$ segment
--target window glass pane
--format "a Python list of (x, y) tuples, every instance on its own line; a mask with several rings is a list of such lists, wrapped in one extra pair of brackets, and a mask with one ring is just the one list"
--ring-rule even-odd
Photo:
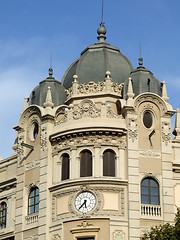
[(149, 203), (149, 197), (147, 196), (141, 195), (141, 202), (147, 204)]
[(147, 178), (142, 181), (142, 186), (148, 186), (148, 179)]
[(115, 174), (115, 153), (111, 150), (106, 150), (103, 154), (103, 176), (113, 176), (114, 178)]
[(146, 195), (150, 194), (149, 193), (149, 191), (148, 187), (141, 187), (141, 194)]
[(39, 197), (38, 195), (35, 199), (35, 202), (36, 204), (39, 203)]
[(150, 185), (151, 183), (151, 187), (158, 187), (158, 183), (152, 179), (151, 178)]
[(152, 114), (151, 113), (147, 111), (146, 113), (145, 111), (143, 118), (143, 122), (146, 128), (151, 128), (153, 121)]
[(81, 152), (80, 157), (80, 175), (81, 177), (92, 176), (92, 154), (89, 150), (85, 150)]
[(159, 200), (158, 197), (151, 197), (151, 204), (159, 204)]
[(156, 196), (158, 196), (158, 189), (156, 188), (151, 188), (151, 195)]
[(39, 212), (39, 204), (35, 206), (35, 212)]

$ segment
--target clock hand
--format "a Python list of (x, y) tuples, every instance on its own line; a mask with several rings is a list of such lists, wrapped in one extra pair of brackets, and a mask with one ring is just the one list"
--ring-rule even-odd
[(84, 204), (86, 209), (87, 208), (86, 204), (87, 200), (84, 200), (84, 201), (79, 208), (79, 211), (83, 206)]
[(155, 133), (155, 130), (153, 130), (149, 135), (149, 139), (151, 147), (153, 147), (152, 143), (151, 138)]

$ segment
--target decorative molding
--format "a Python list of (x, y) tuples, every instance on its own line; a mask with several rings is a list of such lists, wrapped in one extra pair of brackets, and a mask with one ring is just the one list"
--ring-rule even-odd
[(135, 100), (134, 106), (137, 112), (137, 109), (141, 103), (143, 103), (145, 101), (149, 101), (157, 105), (157, 107), (159, 107), (161, 114), (162, 117), (167, 111), (167, 107), (166, 104), (158, 95), (151, 93), (142, 93), (144, 94), (140, 94)]
[(113, 240), (124, 240), (125, 239), (125, 235), (122, 231), (116, 230), (118, 231), (114, 231), (113, 234)]
[(84, 99), (86, 100), (81, 101), (79, 105), (77, 106), (77, 110), (74, 110), (73, 113), (73, 119), (80, 119), (85, 117), (96, 118), (96, 117), (100, 117), (101, 110), (99, 108), (95, 107), (97, 106), (93, 103), (94, 102), (88, 99)]
[(82, 146), (93, 145), (93, 146), (98, 144), (99, 145), (117, 146), (124, 147), (126, 146), (126, 140), (125, 136), (122, 136), (122, 133), (110, 132), (84, 132), (86, 133), (81, 133), (64, 136), (63, 136), (60, 138), (58, 138), (58, 144), (56, 141), (53, 145), (54, 150), (61, 150), (65, 148), (68, 148), (76, 146)]
[(26, 169), (26, 171), (36, 168), (38, 168), (40, 165), (40, 161), (38, 160), (34, 161), (33, 161), (25, 165), (27, 166), (25, 167)]
[(38, 240), (38, 235), (35, 235), (31, 236), (23, 238), (25, 240)]
[(47, 129), (48, 128), (44, 127), (41, 129), (40, 140), (40, 146), (42, 151), (44, 151), (47, 147)]
[(89, 223), (85, 220), (83, 221), (79, 224), (76, 226), (78, 227), (82, 228), (80, 227), (84, 228), (93, 226), (94, 225)]
[(108, 75), (104, 82), (94, 83), (96, 82), (91, 81), (87, 84), (79, 84), (77, 81), (77, 80), (73, 82), (73, 86), (67, 90), (66, 91), (68, 101), (69, 99), (78, 95), (83, 95), (81, 96), (87, 95), (94, 94), (92, 95), (102, 94), (106, 94), (107, 92), (113, 94), (111, 93), (118, 94), (121, 98), (122, 94), (122, 89), (124, 84), (123, 83), (119, 84), (112, 82), (112, 80)]
[(169, 145), (167, 144), (170, 143), (172, 139), (171, 129), (170, 124), (170, 123), (165, 121), (163, 122), (162, 123), (162, 141), (163, 143), (164, 141), (165, 145)]
[(133, 143), (136, 138), (137, 140), (137, 134), (138, 136), (137, 131), (137, 129), (131, 130), (133, 129), (128, 129), (129, 140), (130, 139), (131, 139)]
[(112, 109), (112, 108), (107, 107), (106, 116), (108, 118), (121, 118), (122, 120), (122, 115), (119, 115), (115, 113), (114, 112)]
[(80, 94), (87, 94), (102, 92), (104, 90), (105, 84), (106, 83), (102, 82), (96, 83), (92, 81), (90, 82), (89, 83), (85, 85), (86, 84), (78, 84), (78, 88), (77, 86), (78, 92)]
[(156, 158), (160, 159), (161, 157), (161, 152), (159, 151), (145, 150), (141, 150), (143, 151), (139, 151), (139, 157), (150, 158)]
[(58, 234), (54, 234), (56, 235), (52, 235), (54, 236), (50, 239), (55, 240), (60, 240), (61, 239), (59, 235)]
[[(121, 202), (120, 210), (119, 212), (115, 212), (111, 211), (101, 212), (101, 216), (124, 216), (125, 212), (125, 208), (124, 203), (125, 202), (124, 195), (124, 188), (122, 187), (101, 187), (97, 186), (95, 187), (91, 187), (91, 185), (80, 185), (82, 186), (77, 186), (76, 188), (66, 191), (68, 190), (62, 190), (57, 192), (53, 194), (52, 199), (52, 221), (55, 222), (55, 221), (64, 219), (69, 218), (69, 214), (73, 216), (77, 216), (83, 218), (81, 219), (86, 219), (90, 218), (94, 216), (98, 216), (100, 210), (103, 203), (103, 199), (100, 193), (101, 192), (119, 192), (120, 194), (120, 204)], [(95, 207), (93, 211), (88, 213), (81, 213), (77, 211), (74, 205), (74, 203), (76, 195), (82, 191), (86, 191), (92, 191), (96, 197), (97, 201), (96, 207)], [(68, 213), (63, 215), (56, 215), (56, 199), (59, 197), (65, 196), (66, 195), (70, 195), (69, 203), (69, 207), (70, 213)]]
[(18, 156), (18, 159), (21, 160), (24, 156), (24, 148), (21, 144), (23, 141), (24, 143), (24, 135), (23, 137), (22, 135), (18, 137), (18, 143), (16, 148), (15, 149), (16, 152)]
[(25, 110), (21, 116), (20, 121), (20, 127), (24, 127), (25, 125), (26, 119), (30, 117), (31, 115), (36, 114), (40, 117), (41, 115), (40, 109), (38, 107), (34, 106), (31, 106), (29, 107)]

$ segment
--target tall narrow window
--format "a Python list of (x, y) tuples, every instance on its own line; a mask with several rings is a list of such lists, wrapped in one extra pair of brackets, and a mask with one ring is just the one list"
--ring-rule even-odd
[(0, 229), (6, 228), (6, 224), (7, 214), (7, 204), (4, 202), (3, 201), (0, 205)]
[(62, 157), (62, 173), (61, 177), (62, 175), (62, 180), (63, 180), (69, 179), (69, 155), (67, 154), (63, 154)]
[(92, 153), (88, 150), (83, 150), (80, 154), (80, 177), (83, 177), (92, 176)]
[(28, 214), (30, 214), (34, 213), (39, 212), (39, 189), (40, 188), (36, 187), (32, 189), (29, 195), (28, 204)]
[(116, 158), (115, 152), (109, 149), (105, 151), (104, 150), (103, 157), (103, 176), (110, 176), (115, 177), (115, 156)]
[(146, 177), (148, 178), (143, 179), (141, 183), (141, 203), (148, 204), (155, 204), (159, 205), (159, 186), (156, 180), (150, 177)]

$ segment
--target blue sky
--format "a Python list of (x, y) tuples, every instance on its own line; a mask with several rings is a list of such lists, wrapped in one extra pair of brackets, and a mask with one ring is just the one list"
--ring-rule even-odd
[[(0, 146), (0, 157), (5, 158), (13, 153), (12, 147), (15, 137), (15, 131), (11, 128), (17, 125), (22, 109), (25, 96), (29, 97), (32, 90), (41, 81), (48, 76), (48, 70), (50, 63), (50, 56), (52, 51), (53, 61), (54, 77), (61, 81), (63, 75), (68, 67), (80, 54), (87, 46), (96, 42), (97, 33), (96, 32), (101, 20), (101, 0), (35, 0), (7, 0), (1, 2), (0, 27), (0, 135), (1, 139)], [(120, 51), (129, 59), (135, 68), (138, 64), (139, 50), (139, 41), (141, 41), (142, 49), (142, 56), (144, 60), (144, 66), (153, 72), (154, 76), (161, 82), (165, 80), (166, 84), (170, 103), (174, 109), (180, 107), (180, 8), (180, 0), (153, 0), (149, 1), (143, 0), (104, 0), (104, 20), (107, 30), (107, 40), (111, 45), (119, 47)]]

